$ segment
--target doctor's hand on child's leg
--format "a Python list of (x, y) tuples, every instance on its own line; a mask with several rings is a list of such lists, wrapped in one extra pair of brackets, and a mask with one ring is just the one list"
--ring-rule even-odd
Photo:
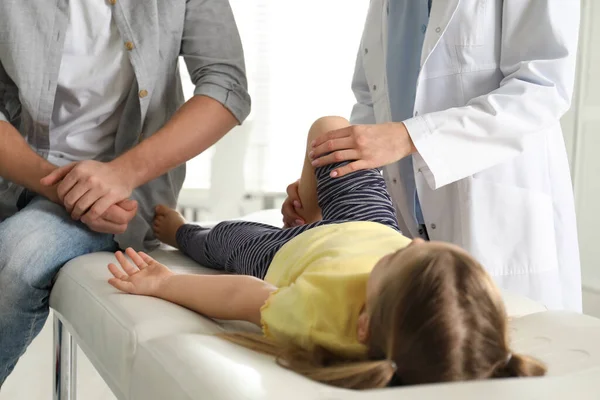
[(175, 210), (163, 205), (158, 205), (155, 210), (155, 217), (153, 223), (153, 231), (158, 240), (173, 247), (178, 248), (176, 237), (177, 232), (180, 227), (185, 224), (185, 220), (180, 213)]
[(132, 294), (151, 296), (157, 296), (161, 288), (174, 273), (165, 266), (159, 263), (143, 252), (137, 252), (130, 248), (127, 248), (126, 253), (131, 259), (135, 265), (131, 264), (121, 251), (115, 253), (117, 259), (121, 266), (120, 268), (114, 264), (109, 264), (108, 268), (114, 277), (108, 281), (114, 287), (122, 291)]

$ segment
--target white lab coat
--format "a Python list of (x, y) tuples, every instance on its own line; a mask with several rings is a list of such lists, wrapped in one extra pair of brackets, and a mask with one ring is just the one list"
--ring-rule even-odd
[[(425, 37), (415, 103), (414, 118), (404, 121), (418, 151), (413, 160), (417, 188), (430, 239), (454, 243), (465, 248), (483, 264), (501, 287), (542, 302), (550, 309), (582, 310), (580, 264), (572, 187), (567, 156), (559, 120), (568, 109), (573, 89), (580, 9), (579, 0), (433, 0), (430, 20)], [(391, 120), (386, 73), (387, 29), (387, 0), (371, 0), (356, 67), (353, 88), (357, 101), (351, 119), (354, 124), (384, 123)], [(400, 225), (405, 233), (416, 237), (417, 227), (395, 164), (384, 168), (384, 175), (398, 212)]]

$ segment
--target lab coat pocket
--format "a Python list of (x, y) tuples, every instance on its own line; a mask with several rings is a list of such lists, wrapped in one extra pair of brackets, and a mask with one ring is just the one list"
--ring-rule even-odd
[(452, 53), (459, 73), (468, 73), (486, 70), (492, 70), (498, 68), (499, 52), (499, 37), (502, 33), (501, 24), (501, 5), (498, 0), (472, 0), (461, 3), (442, 37), (442, 41)]
[(554, 223), (554, 210), (552, 198), (545, 193), (472, 177), (467, 183), (467, 202), (463, 203), (466, 219), (462, 222), (466, 235), (466, 241), (470, 243), (469, 247), (477, 252), (474, 256), (479, 259), (489, 272), (496, 276), (509, 275), (525, 275), (558, 269)]
[(442, 38), (443, 42), (453, 45), (462, 46), (478, 46), (484, 44), (484, 34), (486, 27), (487, 18), (490, 10), (488, 9), (490, 0), (471, 0), (461, 2), (455, 13)]

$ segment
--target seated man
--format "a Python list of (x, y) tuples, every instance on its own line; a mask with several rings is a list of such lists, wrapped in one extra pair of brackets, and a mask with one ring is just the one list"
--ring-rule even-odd
[[(246, 118), (250, 110), (242, 46), (228, 1), (210, 0), (120, 2), (116, 0), (94, 1), (25, 2), (14, 0), (1, 0), (0, 5), (0, 387), (48, 317), (48, 299), (53, 280), (60, 268), (70, 259), (90, 252), (111, 251), (129, 246), (151, 248), (156, 244), (150, 226), (155, 204), (164, 203), (174, 207), (184, 179), (183, 163), (202, 152)], [(193, 98), (184, 105), (178, 67), (179, 55), (184, 57), (196, 90)]]

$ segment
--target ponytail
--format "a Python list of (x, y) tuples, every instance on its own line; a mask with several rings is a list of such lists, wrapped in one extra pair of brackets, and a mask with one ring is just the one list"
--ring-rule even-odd
[(535, 359), (527, 356), (516, 354), (512, 354), (509, 359), (500, 363), (495, 369), (492, 377), (497, 378), (520, 377), (535, 377), (544, 376), (547, 371), (546, 367), (542, 363)]
[(394, 376), (397, 366), (391, 361), (387, 360), (365, 361), (346, 361), (322, 349), (318, 348), (311, 352), (292, 346), (283, 346), (259, 334), (247, 333), (224, 333), (217, 336), (251, 350), (276, 357), (276, 362), (282, 367), (295, 372), (312, 380), (337, 387), (349, 389), (370, 389), (386, 387)]

